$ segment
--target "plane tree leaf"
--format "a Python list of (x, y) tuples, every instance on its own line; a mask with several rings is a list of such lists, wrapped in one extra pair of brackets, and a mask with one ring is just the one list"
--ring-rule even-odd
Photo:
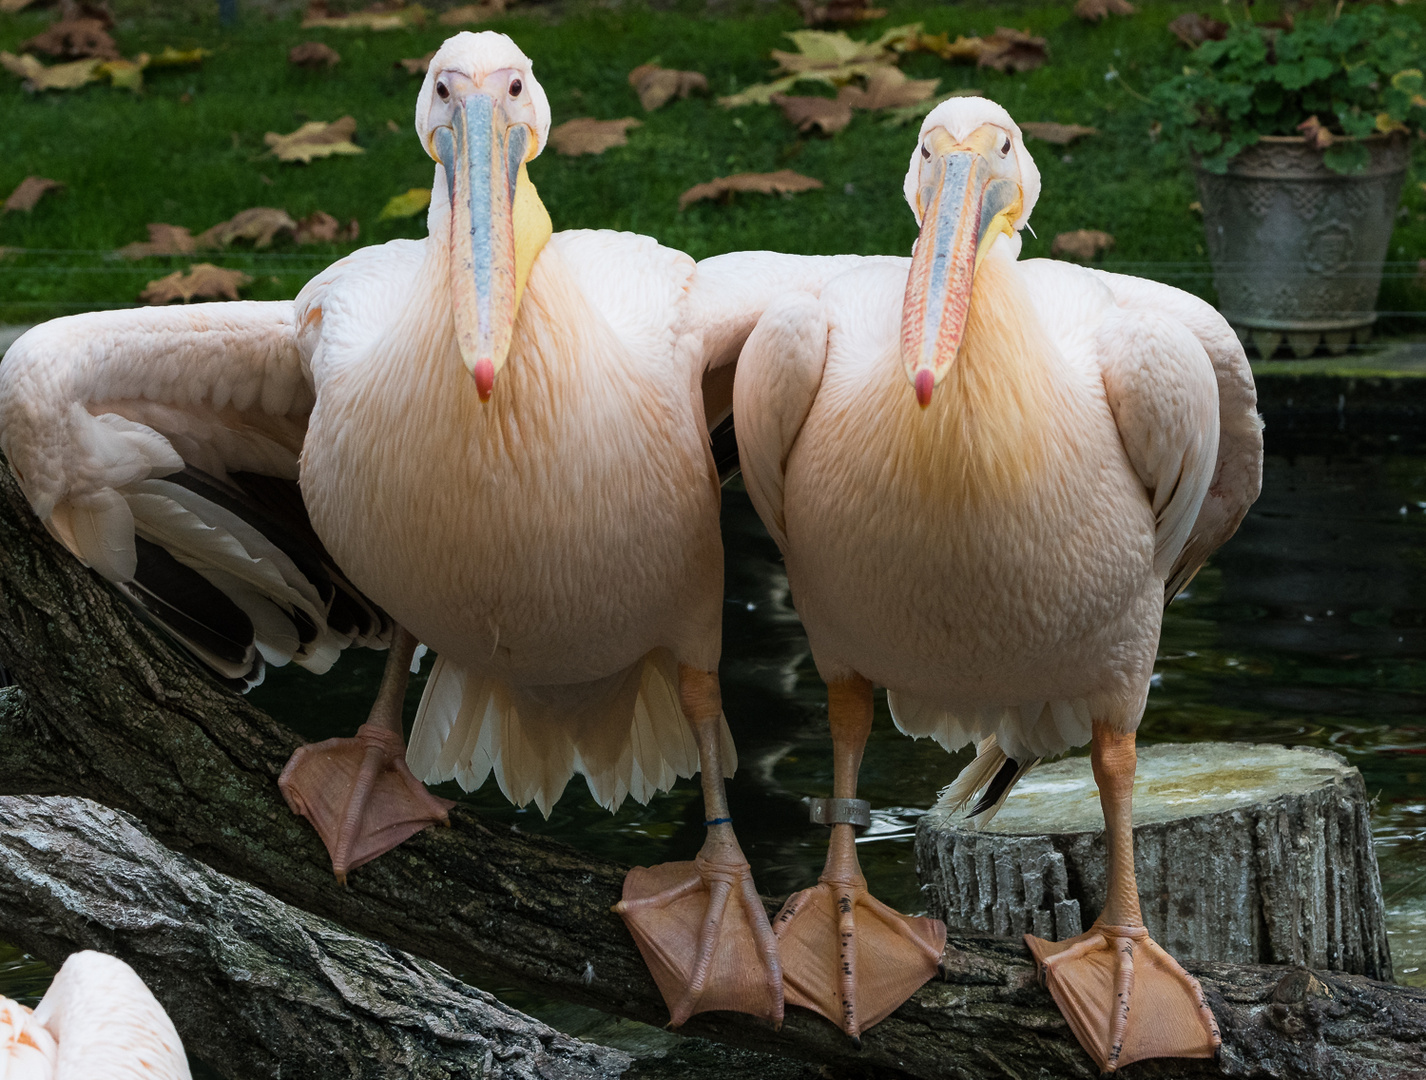
[(1019, 124), (1022, 131), (1027, 136), (1057, 145), (1068, 145), (1082, 137), (1100, 134), (1097, 128), (1076, 124), (1063, 124), (1051, 122), (1024, 122)]
[(1186, 46), (1191, 49), (1209, 40), (1221, 41), (1225, 39), (1230, 26), (1222, 21), (1194, 12), (1189, 12), (1178, 16), (1168, 24), (1168, 29)]
[(315, 158), (323, 158), (334, 155), (350, 155), (364, 153), (363, 149), (355, 145), (351, 140), (356, 128), (355, 118), (349, 115), (332, 122), (314, 121), (304, 124), (295, 131), (285, 135), (268, 131), (263, 137), (270, 149), (270, 153), (281, 161), (309, 163)]
[(400, 219), (412, 217), (426, 210), (432, 201), (430, 188), (414, 187), (401, 194), (392, 197), (386, 204), (378, 216), (378, 220)]
[(160, 52), (149, 57), (147, 67), (160, 67), (183, 66), (200, 63), (204, 58), (213, 54), (213, 50), (199, 47), (185, 50), (179, 50), (167, 45)]
[(0, 51), (0, 65), (7, 71), (25, 80), (24, 88), (32, 92), (75, 89), (99, 78), (98, 69), (104, 64), (99, 58), (91, 58), (47, 66), (29, 53), (17, 56), (8, 52)]
[(189, 228), (163, 223), (151, 223), (146, 226), (150, 239), (145, 242), (133, 242), (118, 249), (118, 254), (131, 259), (155, 256), (184, 255), (193, 254), (198, 248), (197, 239), (192, 236)]
[(1005, 27), (998, 27), (992, 36), (984, 40), (985, 47), (976, 62), (978, 67), (989, 67), (1002, 72), (1024, 72), (1034, 70), (1044, 65), (1048, 58), (1046, 39)]
[(337, 51), (324, 43), (316, 41), (306, 41), (292, 47), (288, 53), (288, 61), (290, 65), (312, 69), (329, 68), (339, 63), (341, 58)]
[(882, 122), (885, 127), (900, 127), (914, 120), (920, 120), (941, 103), (955, 97), (976, 97), (983, 96), (982, 91), (976, 88), (961, 88), (947, 94), (910, 105), (883, 110)]
[(641, 126), (643, 121), (630, 117), (604, 121), (589, 117), (579, 117), (561, 124), (551, 130), (549, 134), (549, 143), (560, 155), (577, 156), (585, 154), (601, 154), (610, 148), (627, 144), (627, 130)]
[(108, 33), (104, 22), (98, 18), (80, 17), (57, 20), (41, 33), (23, 42), (19, 47), (23, 53), (41, 52), (53, 57), (70, 60), (92, 57), (111, 60), (118, 59), (121, 54), (114, 40)]
[(866, 0), (829, 0), (824, 4), (819, 4), (812, 0), (797, 0), (797, 6), (803, 17), (804, 24), (809, 27), (818, 27), (828, 25), (851, 25), (859, 22), (876, 20), (885, 16), (888, 12), (883, 8), (870, 8), (866, 6)]
[(66, 184), (50, 179), (32, 175), (23, 179), (7, 198), (3, 207), (3, 212), (19, 211), (30, 212), (47, 192), (63, 188)]
[(742, 173), (720, 178), (691, 187), (680, 195), (679, 206), (681, 211), (697, 201), (715, 199), (730, 199), (734, 193), (745, 192), (772, 194), (790, 194), (823, 188), (822, 181), (785, 169), (770, 173)]
[(654, 64), (643, 64), (632, 70), (628, 77), (629, 84), (634, 88), (645, 111), (656, 110), (675, 97), (686, 98), (693, 92), (707, 93), (708, 89), (708, 80), (701, 72), (666, 69)]
[(488, 0), (484, 3), (464, 5), (447, 10), (438, 17), (438, 22), (444, 26), (461, 26), (478, 24), (505, 13), (507, 6), (506, 0)]
[(231, 219), (213, 226), (194, 239), (199, 248), (226, 247), (239, 240), (252, 241), (254, 248), (265, 248), (271, 245), (276, 236), (282, 233), (295, 234), (298, 227), (297, 222), (282, 209), (270, 207), (255, 207), (240, 212)]
[(881, 67), (867, 76), (865, 88), (849, 85), (842, 87), (838, 94), (838, 100), (853, 108), (865, 110), (878, 110), (904, 107), (926, 101), (935, 95), (940, 79), (911, 80), (897, 67)]
[(405, 58), (398, 60), (396, 66), (403, 68), (408, 74), (424, 77), (435, 54), (435, 49), (419, 58)]
[(407, 26), (423, 26), (427, 16), (426, 10), (418, 4), (407, 5), (397, 0), (372, 4), (360, 11), (351, 13), (334, 13), (325, 0), (311, 0), (301, 24), (302, 29), (331, 29), (383, 31), (400, 29)]
[(1076, 16), (1086, 21), (1101, 21), (1111, 14), (1126, 16), (1134, 15), (1138, 9), (1127, 0), (1078, 0), (1073, 10)]
[(1052, 242), (1051, 255), (1060, 258), (1070, 258), (1082, 261), (1091, 261), (1100, 254), (1114, 246), (1115, 241), (1113, 236), (1103, 231), (1082, 229), (1058, 234)]
[(358, 239), (360, 234), (359, 224), (355, 218), (351, 219), (345, 227), (335, 216), (319, 210), (306, 216), (297, 223), (295, 237), (298, 244), (352, 242)]
[(253, 279), (241, 271), (222, 268), (206, 262), (190, 266), (188, 273), (178, 271), (150, 282), (139, 296), (139, 300), (150, 305), (166, 304), (178, 300), (186, 303), (194, 299), (212, 299), (239, 300), (239, 290), (251, 284)]
[(828, 135), (834, 134), (848, 126), (852, 118), (852, 106), (842, 100), (816, 96), (792, 96), (773, 94), (770, 102), (780, 108), (786, 118), (804, 133), (817, 129)]

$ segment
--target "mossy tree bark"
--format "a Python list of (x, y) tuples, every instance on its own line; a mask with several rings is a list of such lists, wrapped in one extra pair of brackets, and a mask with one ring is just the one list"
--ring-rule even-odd
[[(80, 795), (133, 814), (164, 844), (304, 909), (480, 980), (522, 987), (632, 1018), (663, 1024), (668, 1013), (626, 930), (608, 908), (619, 897), (625, 869), (589, 858), (561, 844), (486, 827), (463, 806), (452, 812), (452, 828), (427, 830), (337, 885), (317, 835), (285, 808), (275, 778), (299, 739), (257, 709), (214, 683), (43, 533), (7, 472), (0, 469), (0, 660), (21, 687), (0, 699), (0, 794)], [(829, 1064), (841, 1075), (983, 1078), (987, 1075), (1093, 1077), (1095, 1069), (1036, 980), (1028, 955), (1018, 941), (952, 936), (942, 974), (864, 1037), (860, 1052), (822, 1018), (794, 1008), (780, 1032), (747, 1017), (717, 1013), (693, 1018), (686, 1031), (732, 1044)], [(1300, 976), (1277, 968), (1194, 965), (1225, 1036), (1223, 1072), (1208, 1061), (1143, 1065), (1145, 1076), (1346, 1077), (1356, 1080), (1405, 1080), (1426, 1071), (1426, 993), (1341, 975)]]

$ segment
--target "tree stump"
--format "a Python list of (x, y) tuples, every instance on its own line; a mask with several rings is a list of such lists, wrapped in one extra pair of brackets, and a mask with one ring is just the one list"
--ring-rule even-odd
[[(1369, 819), (1369, 805), (1360, 773), (1334, 752), (1263, 745), (1207, 743), (1140, 747), (1134, 792), (1135, 862), (1144, 919), (1151, 933), (1171, 953), (1185, 960), (1298, 965), (1392, 979), (1382, 896)], [(917, 865), (930, 912), (955, 929), (1063, 940), (1087, 928), (1105, 902), (1107, 865), (1101, 811), (1088, 757), (1039, 766), (1023, 779), (985, 830), (975, 831), (965, 817), (938, 803), (920, 822), (916, 839)]]

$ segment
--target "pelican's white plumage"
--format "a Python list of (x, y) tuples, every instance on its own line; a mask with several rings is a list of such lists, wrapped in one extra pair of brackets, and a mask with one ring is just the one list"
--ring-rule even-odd
[(0, 996), (0, 1080), (188, 1080), (190, 1073), (182, 1043), (169, 1017), (142, 981), (126, 963), (106, 954), (83, 950), (68, 957), (34, 1012)]
[[(984, 99), (952, 99), (928, 114), (913, 152), (904, 192), (922, 228), (912, 260), (870, 261), (827, 283), (818, 295), (788, 294), (771, 304), (743, 349), (734, 390), (740, 460), (749, 494), (783, 553), (793, 597), (830, 696), (838, 799), (852, 798), (875, 685), (883, 685), (897, 726), (953, 750), (977, 740), (978, 757), (943, 797), (987, 816), (1034, 761), (1091, 741), (1110, 836), (1110, 900), (1092, 931), (1074, 945), (1031, 942), (1072, 1025), (1103, 1070), (1146, 1056), (1211, 1054), (1218, 1035), (1196, 984), (1143, 932), (1133, 874), (1129, 811), (1134, 736), (1147, 699), (1164, 605), (1235, 530), (1259, 490), (1262, 442), (1252, 377), (1237, 336), (1209, 305), (1169, 286), (1056, 262), (1019, 260), (1020, 240), (1041, 185), (1018, 128), (1001, 107)], [(935, 926), (898, 915), (866, 896), (848, 826), (838, 825), (820, 886), (793, 897), (776, 921), (790, 1000), (817, 1008), (853, 1034), (889, 1011), (934, 971)], [(857, 961), (832, 965), (849, 950), (844, 912), (854, 912)], [(1134, 986), (1137, 1027), (1128, 1027), (1126, 976)]]

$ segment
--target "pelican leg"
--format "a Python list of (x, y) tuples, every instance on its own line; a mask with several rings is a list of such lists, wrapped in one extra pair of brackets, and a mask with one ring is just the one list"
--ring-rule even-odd
[[(781, 946), (787, 1002), (817, 1011), (842, 1028), (859, 1046), (861, 1033), (888, 1015), (936, 972), (944, 947), (946, 926), (938, 920), (903, 915), (869, 895), (856, 852), (853, 824), (833, 824), (827, 860), (818, 885), (791, 896), (773, 924)], [(858, 677), (829, 685), (829, 714), (834, 750), (834, 798), (854, 799), (858, 773), (872, 718), (872, 686), (866, 679)]]
[(783, 1015), (783, 987), (776, 940), (731, 825), (724, 786), (721, 758), (721, 699), (716, 675), (679, 665), (681, 703), (698, 745), (707, 829), (706, 841), (694, 861), (633, 868), (625, 879), (622, 899), (612, 909), (624, 919), (671, 1011), (670, 1027), (678, 1027), (695, 1013), (713, 1010), (739, 1011), (762, 1017), (780, 1026)]
[(279, 788), (292, 811), (312, 822), (328, 850), (338, 882), (345, 884), (347, 872), (389, 851), (425, 827), (437, 822), (448, 826), (448, 812), (455, 802), (433, 796), (406, 765), (401, 712), (416, 640), (399, 626), (389, 652), (380, 689), (367, 720), (352, 738), (335, 738), (297, 748), (279, 778)]
[(1093, 729), (1092, 762), (1105, 820), (1108, 849), (1108, 898), (1103, 912), (1087, 932), (1057, 944), (1027, 935), (1025, 939), (1040, 968), (1041, 976), (1078, 1039), (1105, 1074), (1135, 1061), (1158, 1057), (1207, 1058), (1215, 1055), (1222, 1040), (1199, 983), (1150, 937), (1141, 917), (1133, 862), (1132, 789), (1136, 762), (1135, 739), (1096, 721)]

